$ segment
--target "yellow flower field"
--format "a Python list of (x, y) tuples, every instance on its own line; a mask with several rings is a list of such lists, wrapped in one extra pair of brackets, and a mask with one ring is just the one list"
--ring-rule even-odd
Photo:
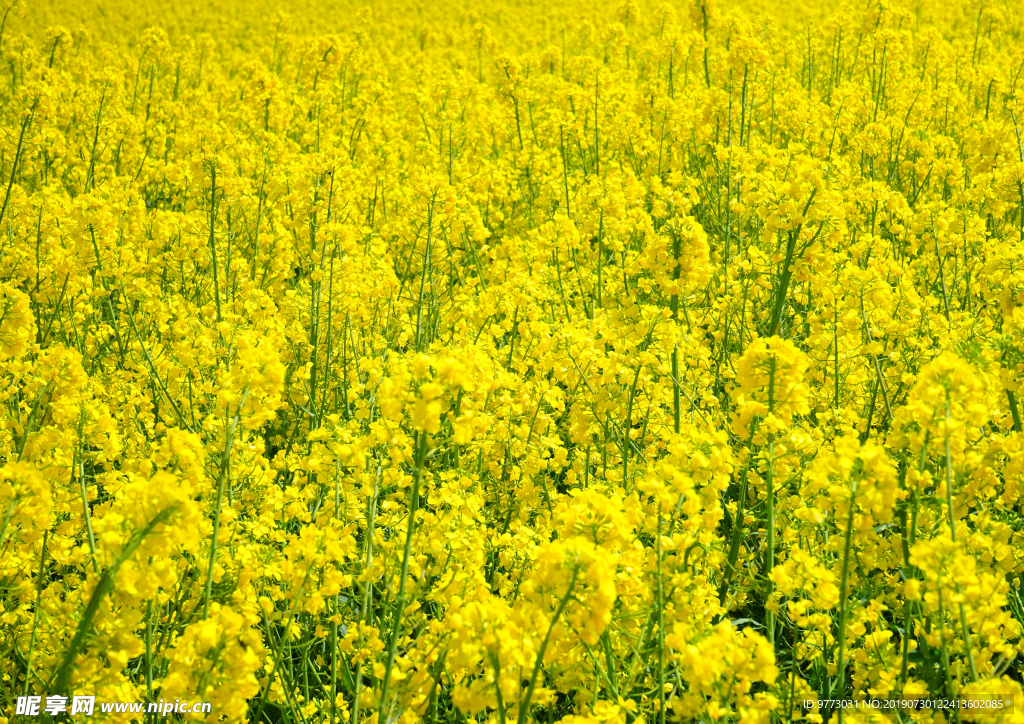
[[(19, 0), (0, 12), (0, 722), (197, 720), (281, 724), (796, 722), (1024, 722), (1024, 33), (1020, 7), (1008, 0), (680, 0), (457, 0), (438, 2), (69, 0)], [(102, 702), (206, 701), (210, 713), (72, 712), (76, 695)]]

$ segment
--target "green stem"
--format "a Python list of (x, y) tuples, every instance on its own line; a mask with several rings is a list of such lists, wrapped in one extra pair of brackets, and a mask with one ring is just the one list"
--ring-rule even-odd
[(517, 724), (522, 724), (526, 719), (539, 674), (543, 666), (543, 657), (553, 629), (571, 598), (578, 575), (578, 567), (574, 567), (572, 576), (566, 593), (560, 601), (543, 640), (540, 645), (531, 675), (527, 691), (520, 706), (517, 718)]
[(217, 317), (218, 324), (222, 321), (222, 314), (218, 280), (218, 261), (216, 249), (215, 238), (216, 206), (216, 163), (211, 161), (211, 182), (210, 215), (209, 244), (211, 250), (212, 262), (213, 283)]
[[(771, 573), (774, 566), (775, 537), (774, 482), (774, 434), (770, 434), (767, 453), (766, 498), (767, 517), (766, 528), (767, 537), (766, 548), (765, 575), (767, 583), (767, 593), (769, 599), (773, 591)], [(774, 381), (776, 369), (776, 360), (773, 356), (769, 361), (768, 412), (772, 414), (774, 406)], [(769, 642), (774, 646), (775, 640), (775, 613), (769, 610), (766, 617), (766, 624)]]
[[(679, 435), (681, 428), (681, 407), (679, 373), (678, 342), (676, 341), (673, 346), (671, 357), (673, 384), (673, 428), (675, 433)], [(674, 258), (673, 279), (678, 286), (681, 271), (679, 262), (680, 256), (680, 240), (677, 233), (672, 233)], [(671, 316), (674, 334), (678, 334), (678, 320), (679, 298), (678, 290), (675, 290), (670, 299)]]
[[(953, 495), (953, 481), (950, 438), (948, 430), (949, 422), (949, 398), (947, 393), (945, 415), (947, 426), (945, 441), (945, 470), (947, 501), (951, 540), (956, 543), (955, 519)], [(970, 631), (967, 623), (965, 609), (962, 603), (958, 603), (959, 615), (972, 682), (978, 682), (978, 675), (973, 655)], [(957, 593), (961, 594), (961, 587), (958, 581), (955, 585)]]
[[(840, 592), (840, 614), (838, 624), (839, 631), (837, 673), (837, 686), (833, 692), (834, 698), (845, 698), (845, 664), (846, 619), (848, 612), (847, 586), (855, 507), (855, 500), (857, 484), (856, 477), (851, 477), (851, 490), (846, 529), (844, 535), (844, 545), (841, 571)], [(839, 718), (840, 724), (842, 724), (843, 712), (840, 708)]]
[[(778, 284), (775, 291), (775, 302), (773, 308), (767, 336), (773, 336), (777, 334), (785, 301), (792, 275), (791, 269), (795, 254), (796, 245), (802, 225), (788, 233), (786, 251)], [(811, 193), (803, 211), (803, 216), (807, 213), (817, 191), (816, 187)]]
[(22, 123), (17, 148), (12, 166), (11, 175), (7, 187), (3, 203), (0, 207), (0, 221), (1, 223), (7, 211), (23, 150), (25, 137), (39, 102), (38, 96), (34, 101), (28, 113)]
[(215, 506), (210, 553), (204, 590), (203, 619), (208, 618), (218, 540), (224, 494), (227, 482), (230, 463), (230, 457), (235, 429), (239, 420), (241, 410), (250, 392), (246, 390), (243, 394), (235, 414), (228, 426), (225, 447), (222, 453), (218, 481), (217, 496)]
[(1019, 411), (1016, 399), (1015, 394), (1012, 390), (1006, 389), (1006, 395), (1011, 415), (1013, 428), (1014, 432), (1021, 433), (1023, 430)]
[(71, 696), (70, 682), (75, 659), (84, 646), (86, 637), (90, 630), (103, 599), (113, 586), (114, 580), (121, 565), (128, 560), (143, 541), (153, 530), (158, 525), (165, 522), (177, 506), (172, 505), (162, 510), (141, 530), (132, 537), (121, 553), (108, 568), (104, 570), (91, 596), (78, 626), (74, 637), (46, 690), (51, 693)]
[[(374, 483), (374, 488), (367, 504), (366, 553), (364, 569), (370, 570), (373, 560), (373, 535), (378, 489), (381, 473), (381, 467), (379, 463)], [(355, 690), (352, 707), (351, 724), (358, 724), (360, 711), (360, 697), (362, 685), (362, 678), (361, 665), (356, 664), (354, 668)], [(363, 625), (368, 624), (373, 595), (373, 589), (370, 581), (363, 581), (363, 600), (361, 612)], [(363, 642), (361, 634), (359, 644), (361, 648)]]
[(657, 578), (656, 584), (658, 641), (658, 685), (659, 705), (658, 724), (665, 724), (666, 716), (666, 707), (664, 653), (665, 646), (664, 639), (664, 589), (662, 572), (661, 517), (661, 508), (659, 503), (657, 523), (657, 533), (656, 560), (657, 568), (656, 572)]
[(415, 517), (419, 502), (419, 490), (427, 448), (427, 432), (419, 432), (417, 439), (414, 476), (410, 493), (408, 521), (399, 582), (399, 588), (389, 642), (384, 676), (381, 685), (381, 697), (378, 709), (378, 721), (384, 721), (392, 669), (396, 655), (398, 638), (406, 601), (406, 589), (413, 536), (415, 529)]
[(33, 617), (33, 621), (28, 648), (26, 656), (26, 674), (22, 696), (28, 696), (29, 687), (33, 674), (32, 660), (37, 634), (38, 622), (40, 611), (44, 577), (44, 570), (47, 551), (48, 539), (49, 531), (45, 531), (43, 538), (40, 560), (39, 574), (37, 578), (37, 594)]

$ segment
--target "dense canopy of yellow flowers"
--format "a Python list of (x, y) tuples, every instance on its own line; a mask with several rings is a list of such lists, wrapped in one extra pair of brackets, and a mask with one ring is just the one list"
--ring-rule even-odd
[[(1024, 722), (1024, 430), (1024, 21), (1010, 0), (546, 1), (298, 1), (25, 0), (0, 8), (0, 694), (0, 723), (14, 720), (17, 697), (87, 694), (104, 701), (200, 700), (213, 704), (206, 720), (301, 724), (791, 722), (841, 717), (806, 701), (877, 698), (896, 708), (843, 710), (844, 722)], [(982, 708), (936, 710), (936, 700), (978, 702)]]

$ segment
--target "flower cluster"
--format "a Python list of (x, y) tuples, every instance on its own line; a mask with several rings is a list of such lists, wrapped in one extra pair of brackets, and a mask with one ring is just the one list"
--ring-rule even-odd
[(210, 701), (210, 721), (297, 724), (823, 722), (806, 700), (983, 700), (1001, 703), (972, 713), (911, 707), (833, 712), (838, 720), (1022, 722), (1024, 664), (1024, 103), (1024, 20), (1009, 4), (983, 0), (775, 0), (686, 0), (397, 3), (113, 0), (37, 0), (0, 6), (0, 724), (17, 716), (17, 697), (89, 694), (111, 701)]

